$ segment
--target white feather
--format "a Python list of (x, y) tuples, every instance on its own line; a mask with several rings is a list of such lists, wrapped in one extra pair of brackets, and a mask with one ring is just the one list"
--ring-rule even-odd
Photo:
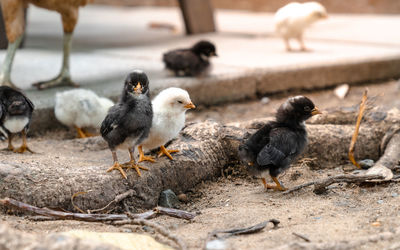
[[(188, 109), (183, 106), (192, 102), (187, 91), (179, 88), (167, 88), (159, 93), (152, 102), (153, 110), (153, 115), (152, 126), (148, 138), (143, 141), (142, 144), (143, 148), (150, 150), (161, 146), (178, 136), (179, 133), (185, 124), (185, 113)], [(183, 102), (181, 104), (177, 101)]]
[(28, 117), (24, 116), (14, 116), (10, 117), (6, 117), (4, 122), (3, 125), (6, 129), (12, 133), (17, 133), (22, 131), (28, 123), (29, 121)]
[(306, 28), (313, 23), (327, 16), (326, 9), (320, 3), (316, 2), (308, 2), (304, 3), (292, 2), (279, 9), (276, 13), (274, 18), (275, 28), (276, 32), (281, 36), (285, 38), (296, 38), (299, 36), (301, 36)]
[(74, 89), (66, 91), (57, 93), (55, 99), (55, 115), (58, 120), (62, 123), (67, 126), (76, 126), (80, 128), (87, 127), (99, 128), (102, 122), (107, 114), (108, 110), (114, 103), (109, 99), (97, 96), (93, 91), (84, 89)]

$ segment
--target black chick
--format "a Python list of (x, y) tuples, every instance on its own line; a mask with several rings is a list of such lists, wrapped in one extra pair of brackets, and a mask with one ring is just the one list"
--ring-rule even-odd
[[(107, 142), (112, 153), (114, 165), (106, 171), (109, 172), (115, 169), (119, 170), (123, 177), (126, 179), (127, 177), (122, 167), (127, 166), (131, 168), (135, 168), (139, 176), (141, 176), (139, 169), (148, 170), (147, 168), (140, 166), (135, 163), (134, 154), (135, 147), (141, 143), (148, 136), (152, 122), (153, 113), (150, 99), (149, 88), (149, 82), (147, 76), (143, 71), (135, 70), (127, 76), (124, 85), (123, 91), (119, 102), (110, 108), (107, 115), (102, 123), (100, 131), (102, 136)], [(118, 161), (116, 151), (117, 148), (129, 150), (130, 157), (130, 161), (122, 165)]]
[[(307, 143), (307, 133), (305, 127), (304, 121), (314, 115), (321, 113), (311, 100), (303, 96), (297, 96), (290, 98), (280, 106), (276, 114), (275, 121), (269, 122), (255, 133), (244, 143), (239, 146), (239, 156), (242, 161), (249, 166), (249, 170), (250, 174), (261, 177), (264, 187), (282, 191), (286, 190), (276, 177), (291, 166), (290, 165), (292, 162), (304, 149)], [(268, 185), (263, 174), (268, 170), (271, 177), (277, 186)]]
[[(7, 150), (19, 153), (23, 153), (27, 151), (34, 153), (27, 145), (26, 136), (30, 125), (32, 114), (34, 109), (34, 105), (29, 98), (24, 95), (23, 93), (12, 88), (7, 86), (0, 86), (0, 137), (8, 137), (8, 147), (5, 149)], [(14, 134), (21, 133), (23, 142), (19, 148), (15, 149), (12, 144), (12, 139)]]
[(186, 49), (178, 49), (167, 52), (163, 55), (163, 60), (165, 64), (166, 68), (174, 72), (176, 76), (197, 76), (204, 72), (210, 65), (209, 58), (213, 56), (217, 56), (215, 45), (208, 41), (199, 41), (194, 45), (190, 48)]

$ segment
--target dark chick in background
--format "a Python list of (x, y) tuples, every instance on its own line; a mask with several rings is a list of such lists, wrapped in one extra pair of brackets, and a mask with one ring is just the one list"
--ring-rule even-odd
[[(287, 189), (277, 179), (278, 175), (290, 167), (290, 165), (297, 156), (302, 153), (307, 143), (307, 134), (304, 122), (312, 116), (321, 113), (311, 100), (303, 96), (297, 96), (290, 98), (280, 106), (276, 114), (275, 121), (270, 121), (239, 146), (239, 157), (248, 166), (250, 174), (254, 175), (261, 178), (265, 188), (283, 191)], [(265, 177), (267, 170), (277, 186), (267, 185)]]
[(203, 73), (207, 70), (210, 65), (209, 58), (213, 56), (217, 56), (216, 51), (215, 45), (208, 41), (199, 41), (194, 45), (190, 48), (182, 49), (178, 49), (167, 52), (163, 55), (163, 60), (167, 69), (173, 71), (176, 76), (197, 76)]
[[(21, 92), (7, 86), (0, 86), (0, 137), (8, 137), (8, 146), (6, 149), (14, 152), (23, 153), (27, 151), (32, 153), (34, 152), (28, 148), (27, 143), (26, 137), (29, 127), (34, 107), (33, 103)], [(20, 148), (15, 149), (12, 144), (12, 137), (17, 133), (22, 133), (22, 144)]]
[[(135, 168), (139, 176), (142, 176), (139, 169), (148, 170), (147, 168), (137, 165), (134, 158), (134, 148), (138, 145), (148, 136), (152, 122), (153, 113), (150, 99), (149, 88), (149, 82), (147, 76), (143, 71), (135, 70), (127, 76), (121, 98), (118, 103), (110, 108), (106, 117), (102, 123), (100, 131), (102, 136), (107, 142), (112, 153), (114, 163), (112, 167), (107, 170), (107, 172), (111, 171), (115, 169), (119, 170), (123, 177), (126, 179), (127, 177), (123, 169), (123, 165), (129, 168)], [(116, 150), (117, 148), (129, 150), (130, 157), (130, 161), (122, 165), (118, 161)]]

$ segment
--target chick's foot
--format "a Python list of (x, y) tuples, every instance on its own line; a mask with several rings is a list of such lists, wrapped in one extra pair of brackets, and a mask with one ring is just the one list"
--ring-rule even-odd
[(131, 161), (124, 163), (122, 166), (125, 168), (134, 168), (139, 176), (140, 177), (141, 177), (141, 173), (139, 169), (141, 169), (146, 171), (150, 170), (148, 168), (141, 166), (135, 163), (135, 161)]
[(159, 152), (158, 157), (162, 157), (160, 156), (165, 155), (170, 159), (173, 160), (173, 156), (172, 158), (171, 153), (175, 153), (180, 151), (178, 150), (168, 150), (163, 146), (161, 146), (160, 149), (160, 154)]
[(14, 149), (13, 152), (16, 153), (25, 153), (27, 151), (33, 154), (36, 153), (30, 149), (27, 145), (23, 145), (17, 149)]
[(113, 166), (112, 166), (106, 171), (109, 172), (113, 170), (116, 170), (120, 171), (121, 174), (126, 180), (127, 178), (125, 171), (122, 169), (122, 165), (120, 164), (119, 163), (119, 162), (114, 162)]

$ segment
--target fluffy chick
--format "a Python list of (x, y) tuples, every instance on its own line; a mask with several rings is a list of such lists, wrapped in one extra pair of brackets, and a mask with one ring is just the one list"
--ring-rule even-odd
[(299, 41), (302, 52), (307, 50), (304, 44), (303, 39), (303, 34), (306, 28), (315, 22), (322, 19), (327, 18), (327, 13), (325, 8), (320, 3), (316, 2), (310, 2), (302, 3), (294, 2), (288, 4), (281, 8), (277, 11), (274, 18), (275, 30), (279, 36), (281, 36), (284, 40), (287, 52), (292, 50), (289, 43), (289, 39), (293, 38)]
[[(239, 156), (242, 161), (249, 166), (249, 170), (250, 174), (261, 177), (264, 187), (282, 191), (286, 190), (276, 177), (291, 166), (290, 165), (292, 162), (304, 149), (307, 143), (307, 134), (304, 122), (312, 116), (321, 113), (311, 100), (303, 96), (297, 96), (290, 98), (280, 106), (276, 114), (275, 121), (269, 122), (255, 133), (247, 140), (239, 146)], [(277, 186), (267, 185), (264, 175), (267, 170)]]
[[(7, 150), (19, 153), (23, 153), (27, 151), (34, 153), (27, 145), (26, 137), (29, 127), (31, 120), (32, 114), (34, 109), (34, 105), (29, 98), (24, 95), (23, 93), (12, 88), (7, 86), (0, 86), (0, 101), (1, 105), (0, 120), (0, 133), (4, 137), (8, 137), (8, 147), (5, 149)], [(20, 148), (16, 149), (13, 147), (12, 142), (13, 135), (17, 133), (21, 133), (23, 142)]]
[[(137, 146), (148, 136), (152, 122), (153, 113), (150, 99), (149, 88), (149, 83), (147, 75), (142, 70), (135, 70), (127, 76), (124, 85), (122, 95), (118, 103), (110, 108), (107, 115), (102, 123), (100, 131), (102, 136), (107, 142), (112, 154), (114, 163), (112, 167), (107, 170), (107, 172), (111, 171), (115, 169), (119, 170), (123, 177), (126, 179), (127, 177), (123, 169), (122, 170), (123, 165), (129, 168), (135, 168), (139, 176), (141, 176), (139, 169), (148, 170), (147, 168), (140, 166), (135, 163), (134, 154), (135, 147)], [(118, 161), (116, 150), (117, 148), (129, 150), (130, 157), (130, 161), (122, 165)]]
[(102, 122), (106, 116), (109, 109), (114, 103), (110, 100), (106, 98), (97, 96), (97, 94), (90, 90), (84, 89), (75, 89), (56, 93), (55, 102), (55, 110), (54, 110), (56, 118), (63, 124), (67, 126), (76, 128), (79, 138), (85, 138), (93, 135), (82, 129), (87, 127), (96, 128), (100, 128)]
[(152, 104), (154, 114), (152, 124), (148, 138), (144, 140), (138, 148), (140, 156), (139, 161), (149, 161), (154, 162), (155, 160), (151, 157), (143, 155), (143, 148), (150, 150), (160, 147), (159, 157), (165, 154), (169, 159), (173, 160), (171, 153), (179, 152), (179, 150), (167, 150), (164, 145), (169, 141), (175, 138), (179, 133), (185, 124), (185, 114), (187, 110), (195, 108), (195, 106), (192, 102), (187, 91), (180, 88), (171, 87), (162, 91), (153, 99)]
[(182, 49), (178, 49), (167, 52), (163, 55), (163, 60), (167, 69), (173, 71), (176, 76), (197, 76), (205, 72), (210, 65), (209, 58), (213, 56), (217, 56), (216, 51), (215, 45), (208, 41), (199, 41), (190, 48)]

